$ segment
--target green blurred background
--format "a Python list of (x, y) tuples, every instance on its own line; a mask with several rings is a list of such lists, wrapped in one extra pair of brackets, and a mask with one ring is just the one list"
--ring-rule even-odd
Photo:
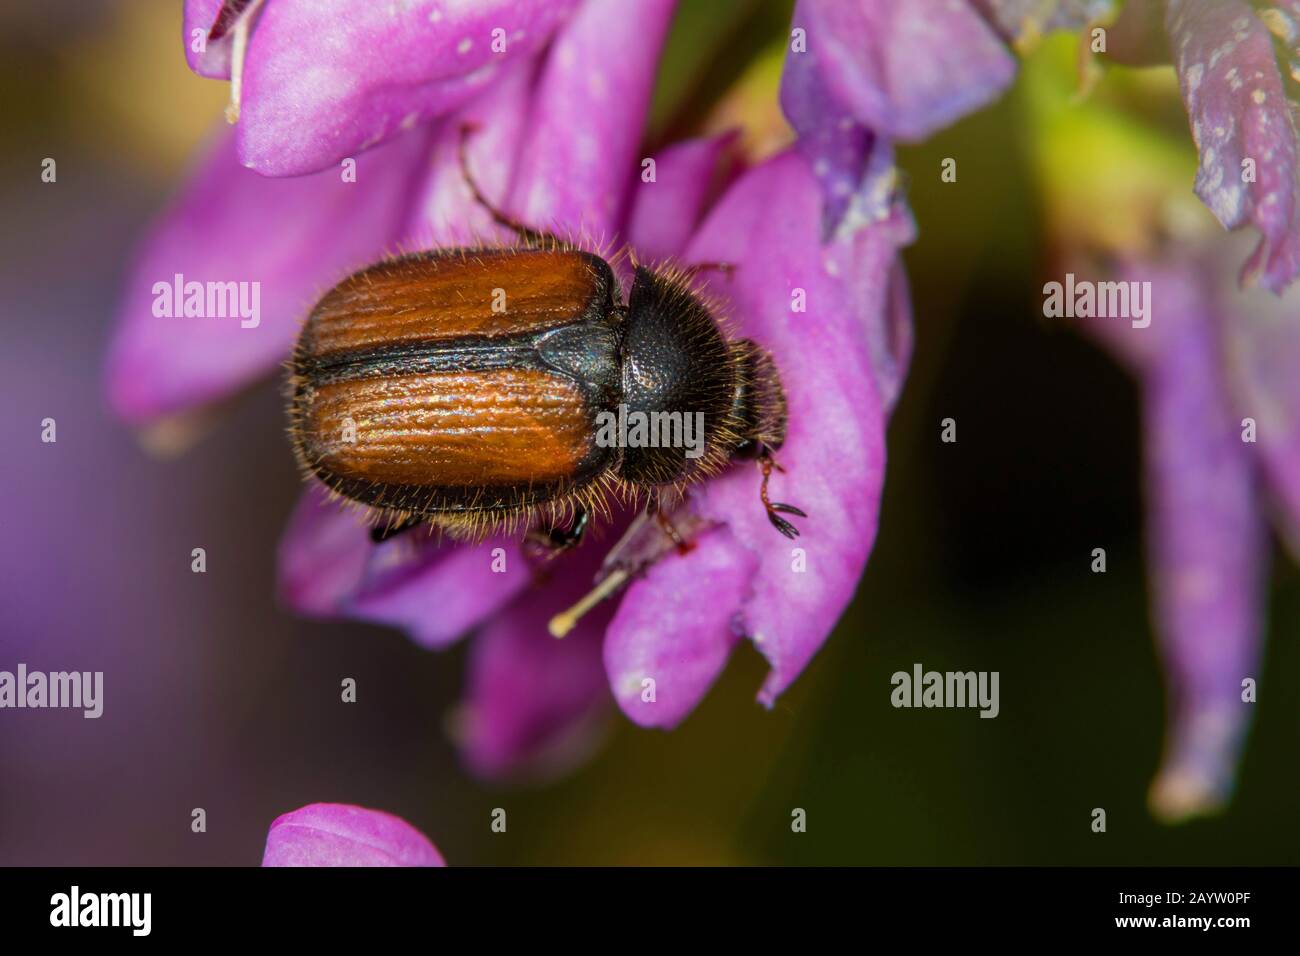
[[(0, 723), (0, 863), (254, 864), (268, 826), (276, 814), (319, 799), (352, 802), (397, 812), (430, 835), (453, 864), (1160, 864), (1300, 862), (1297, 822), (1300, 575), (1277, 553), (1257, 714), (1231, 809), (1215, 818), (1169, 828), (1151, 819), (1144, 799), (1160, 753), (1165, 699), (1147, 614), (1139, 486), (1140, 440), (1135, 386), (1100, 350), (1041, 317), (1041, 277), (1049, 259), (1023, 89), (920, 146), (900, 150), (921, 235), (906, 253), (916, 316), (915, 364), (892, 424), (881, 531), (856, 600), (808, 670), (770, 713), (753, 701), (766, 665), (743, 643), (713, 693), (676, 732), (639, 731), (619, 716), (597, 757), (561, 782), (519, 788), (481, 784), (461, 770), (445, 728), (463, 674), (464, 648), (433, 656), (384, 628), (296, 620), (274, 605), (274, 546), (301, 486), (287, 445), (275, 382), (249, 396), (197, 447), (179, 460), (153, 460), (103, 411), (98, 375), (130, 246), (175, 188), (195, 147), (220, 116), (227, 87), (192, 76), (182, 61), (177, 4), (145, 0), (121, 3), (7, 3), (0, 60), (5, 118), (4, 352), (31, 375), (9, 380), (11, 428), (28, 430), (43, 408), (65, 401), (60, 435), (93, 435), (76, 479), (84, 493), (48, 503), (21, 452), (8, 473), (10, 506), (76, 519), (76, 532), (4, 544), (30, 578), (11, 577), (10, 589), (48, 586), (52, 604), (75, 598), (94, 613), (91, 633), (58, 616), (4, 622), (4, 663), (68, 644), (119, 656), (144, 672), (129, 722)], [(670, 44), (649, 138), (671, 139), (739, 110), (757, 143), (781, 131), (754, 103), (771, 94), (790, 10), (788, 3), (686, 1)], [(889, 676), (918, 662), (928, 669), (999, 670), (1002, 714), (994, 721), (960, 710), (893, 710)], [(193, 540), (209, 542), (210, 571), (200, 583), (174, 557)], [(42, 156), (59, 156), (60, 187), (41, 193), (36, 171)], [(1176, 113), (1134, 117), (1187, 141), (1185, 123)], [(354, 675), (363, 691), (355, 707), (337, 704), (338, 674)], [(209, 833), (189, 833), (189, 807), (208, 809)], [(939, 183), (940, 160), (958, 157), (958, 182)], [(958, 443), (939, 442), (940, 419), (958, 419)], [(508, 809), (508, 834), (490, 832), (492, 808)], [(1108, 573), (1090, 573), (1092, 548), (1107, 548)], [(1107, 833), (1091, 832), (1092, 808), (1107, 809)], [(807, 811), (807, 833), (791, 832), (792, 809)]]

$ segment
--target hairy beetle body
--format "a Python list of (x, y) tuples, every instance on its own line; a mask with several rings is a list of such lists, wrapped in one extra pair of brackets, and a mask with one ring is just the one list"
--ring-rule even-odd
[[(562, 520), (578, 506), (599, 509), (604, 494), (682, 483), (715, 472), (757, 440), (776, 449), (784, 438), (784, 404), (770, 359), (750, 341), (728, 342), (705, 303), (680, 277), (637, 267), (627, 306), (620, 305), (612, 269), (601, 257), (558, 244), (553, 248), (508, 247), (418, 253), (378, 263), (343, 280), (318, 303), (303, 328), (293, 359), (291, 418), (295, 450), (302, 466), (339, 495), (393, 516), (424, 518), (453, 531), (477, 533), (534, 518), (539, 507), (553, 520)], [(621, 404), (627, 412), (673, 411), (704, 416), (704, 455), (688, 459), (678, 447), (606, 447), (596, 443), (598, 414), (616, 414)]]
[(577, 251), (481, 249), (418, 254), (380, 263), (350, 277), (325, 296), (309, 318), (294, 356), (293, 432), (300, 461), (328, 486), (349, 499), (389, 512), (444, 519), (444, 525), (483, 525), (582, 493), (605, 473), (616, 450), (595, 445), (594, 414), (614, 404), (620, 391), (617, 317), (613, 312), (613, 276), (601, 258)]
[[(347, 277), (320, 300), (305, 323), (292, 359), (290, 418), (295, 453), (304, 471), (347, 500), (368, 507), (390, 529), (425, 521), (461, 535), (478, 535), (502, 527), (545, 523), (549, 542), (560, 548), (577, 542), (591, 512), (603, 510), (607, 491), (633, 498), (646, 492), (657, 507), (659, 490), (712, 475), (736, 458), (756, 458), (763, 469), (761, 500), (774, 526), (791, 538), (798, 533), (780, 513), (803, 515), (796, 507), (768, 502), (767, 486), (786, 427), (784, 397), (772, 358), (752, 341), (727, 339), (709, 304), (691, 288), (688, 271), (635, 267), (626, 304), (606, 259), (518, 224), (486, 202), (465, 169), (470, 189), (495, 219), (519, 235), (520, 245), (432, 251), (385, 260)], [(638, 419), (638, 440), (610, 440), (610, 423)]]

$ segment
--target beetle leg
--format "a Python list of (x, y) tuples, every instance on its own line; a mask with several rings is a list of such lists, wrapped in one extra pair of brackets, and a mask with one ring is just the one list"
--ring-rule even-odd
[(522, 241), (531, 246), (543, 247), (552, 242), (560, 242), (557, 238), (549, 234), (541, 232), (523, 224), (492, 204), (481, 191), (469, 168), (467, 149), (468, 138), (477, 128), (473, 123), (464, 123), (460, 126), (459, 161), (464, 178), (476, 202), (488, 212), (496, 223), (514, 232)]
[(412, 529), (422, 524), (422, 519), (412, 516), (395, 524), (390, 522), (383, 525), (378, 525), (370, 529), (370, 536), (373, 543), (378, 544)]
[(660, 495), (657, 492), (651, 496), (647, 505), (646, 513), (654, 516), (660, 529), (672, 542), (679, 554), (687, 554), (693, 549), (694, 545), (685, 539), (674, 525), (668, 514), (663, 507)]
[(762, 481), (760, 489), (760, 496), (769, 520), (778, 531), (788, 538), (793, 539), (799, 536), (798, 529), (780, 514), (790, 514), (802, 517), (807, 517), (806, 513), (794, 506), (778, 502), (771, 502), (768, 495), (768, 484), (773, 470), (784, 472), (783, 468), (777, 462), (768, 448), (764, 447), (759, 454), (759, 465), (762, 472)]
[[(552, 618), (548, 626), (551, 634), (558, 639), (565, 636), (587, 612), (609, 598), (668, 554), (674, 547), (672, 540), (651, 517), (659, 513), (656, 497), (652, 496), (650, 505), (634, 519), (620, 539), (606, 556), (597, 575), (594, 587), (575, 604)], [(687, 536), (692, 536), (710, 524), (687, 511), (681, 511), (677, 517), (677, 531), (685, 530)]]
[(570, 527), (566, 529), (555, 527), (533, 531), (528, 536), (528, 540), (540, 548), (548, 559), (560, 553), (577, 547), (583, 539), (589, 523), (589, 514), (585, 508), (578, 506), (575, 511), (574, 519)]

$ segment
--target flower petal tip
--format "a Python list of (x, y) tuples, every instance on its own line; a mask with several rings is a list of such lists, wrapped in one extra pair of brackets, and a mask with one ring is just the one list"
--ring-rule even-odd
[(1180, 823), (1195, 818), (1211, 815), (1225, 808), (1232, 796), (1240, 753), (1250, 718), (1249, 703), (1225, 703), (1199, 712), (1176, 715), (1170, 730), (1165, 759), (1150, 788), (1148, 802), (1154, 816), (1166, 823)]
[(622, 712), (635, 724), (648, 728), (673, 729), (695, 709), (721, 673), (739, 636), (733, 624), (753, 586), (758, 559), (724, 529), (717, 529), (697, 540), (692, 551), (654, 564), (643, 578), (632, 585), (623, 598), (604, 638), (603, 656), (610, 687)]
[(269, 830), (262, 863), (262, 867), (443, 867), (445, 862), (439, 851), (427, 837), (406, 821), (385, 812), (344, 804), (315, 803), (283, 815), (273, 822)]
[(1165, 824), (1180, 824), (1196, 819), (1214, 815), (1222, 811), (1227, 803), (1228, 795), (1209, 778), (1185, 770), (1167, 770), (1160, 773), (1152, 784), (1148, 796), (1148, 805), (1153, 816)]
[(1242, 270), (1242, 285), (1252, 280), (1279, 295), (1300, 273), (1300, 191), (1297, 187), (1300, 154), (1291, 104), (1275, 56), (1273, 40), (1265, 24), (1246, 0), (1169, 0), (1166, 19), (1182, 93), (1200, 161), (1194, 187), (1196, 193), (1227, 230), (1251, 224), (1260, 232), (1261, 242)]

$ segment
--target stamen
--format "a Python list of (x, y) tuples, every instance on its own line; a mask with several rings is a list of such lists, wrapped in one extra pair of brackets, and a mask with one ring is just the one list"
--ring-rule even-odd
[[(678, 546), (654, 518), (659, 516), (657, 500), (652, 499), (654, 511), (644, 510), (634, 519), (620, 539), (605, 557), (594, 588), (569, 609), (552, 617), (548, 626), (550, 633), (557, 638), (565, 636), (588, 611), (611, 596), (635, 577), (674, 550)], [(672, 517), (678, 539), (689, 548), (693, 537), (705, 529), (708, 523), (680, 508)]]
[(548, 625), (548, 629), (552, 636), (558, 639), (567, 635), (584, 615), (595, 606), (610, 596), (628, 580), (630, 574), (624, 569), (618, 568), (599, 581), (596, 586), (569, 609), (552, 617)]
[(229, 124), (236, 124), (240, 116), (242, 89), (242, 74), (246, 50), (253, 24), (262, 0), (254, 0), (235, 22), (231, 31), (232, 52), (231, 69), (230, 101), (225, 111), (225, 118)]

